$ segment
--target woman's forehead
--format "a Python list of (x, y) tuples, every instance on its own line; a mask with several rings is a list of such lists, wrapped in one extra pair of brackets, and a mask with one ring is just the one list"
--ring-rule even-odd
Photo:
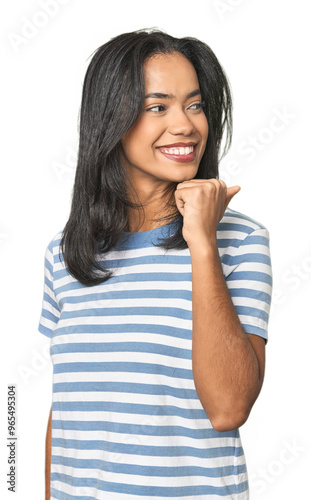
[(172, 89), (182, 89), (185, 94), (197, 90), (199, 86), (197, 74), (191, 62), (184, 56), (177, 52), (168, 54), (162, 54), (153, 56), (147, 60), (144, 66), (145, 86), (146, 94), (157, 93), (176, 94)]

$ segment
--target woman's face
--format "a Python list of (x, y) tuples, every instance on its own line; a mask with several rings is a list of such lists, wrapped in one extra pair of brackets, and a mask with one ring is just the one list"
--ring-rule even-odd
[(177, 183), (194, 178), (196, 174), (205, 149), (208, 135), (208, 125), (206, 117), (201, 105), (202, 100), (197, 75), (193, 65), (181, 54), (176, 52), (172, 54), (152, 56), (145, 64), (145, 102), (143, 111), (137, 121), (123, 137), (121, 142), (125, 161), (126, 168), (135, 187), (143, 186), (143, 183), (159, 184), (175, 182)]

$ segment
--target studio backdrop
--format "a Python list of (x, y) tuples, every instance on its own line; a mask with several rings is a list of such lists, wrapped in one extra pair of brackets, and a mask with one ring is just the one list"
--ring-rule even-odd
[(52, 368), (49, 351), (49, 340), (37, 331), (42, 304), (44, 254), (48, 243), (64, 226), (68, 218), (77, 157), (79, 110), (84, 76), (91, 57), (96, 48), (118, 34), (144, 28), (156, 27), (176, 37), (193, 36), (206, 42), (216, 54), (230, 81), (234, 106), (232, 147), (220, 163), (220, 177), (229, 186), (240, 185), (241, 189), (229, 206), (259, 221), (269, 229), (274, 284), (266, 358), (266, 371), (263, 387), (247, 421), (240, 429), (247, 462), (252, 500), (289, 500), (309, 497), (310, 441), (309, 422), (311, 258), (310, 205), (310, 38), (308, 1), (273, 0), (215, 0), (142, 2), (138, 0), (113, 2), (72, 0), (18, 0), (1, 6), (2, 48), (1, 107), (2, 135), (0, 243), (1, 287), (1, 330), (0, 497), (5, 498), (42, 500), (44, 496), (44, 451), (47, 422), (52, 399)]

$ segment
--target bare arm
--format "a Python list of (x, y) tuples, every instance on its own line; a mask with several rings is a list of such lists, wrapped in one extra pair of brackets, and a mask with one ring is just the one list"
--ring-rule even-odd
[(193, 331), (192, 360), (194, 381), (199, 398), (215, 429), (221, 431), (231, 430), (239, 427), (245, 422), (260, 391), (263, 382), (265, 361), (265, 340), (257, 336), (246, 334), (241, 324), (231, 299), (223, 274), (216, 241), (211, 245), (191, 250), (192, 271)]
[(46, 438), (46, 450), (45, 471), (45, 500), (50, 500), (50, 475), (51, 461), (52, 439), (52, 408), (50, 411), (47, 429)]
[(238, 428), (245, 422), (260, 391), (263, 382), (265, 361), (265, 342), (263, 338), (245, 333), (233, 304), (223, 273), (217, 245), (217, 227), (231, 199), (240, 190), (239, 185), (227, 188), (224, 182), (216, 179), (194, 179), (178, 184), (175, 193), (176, 204), (183, 217), (183, 235), (189, 246), (192, 266), (192, 302), (193, 324), (192, 360), (194, 383), (202, 405), (216, 430), (225, 431)]

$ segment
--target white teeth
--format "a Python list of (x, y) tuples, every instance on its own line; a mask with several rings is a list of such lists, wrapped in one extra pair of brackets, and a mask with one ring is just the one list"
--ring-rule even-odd
[(160, 148), (162, 149), (164, 153), (178, 155), (187, 155), (193, 152), (194, 150), (194, 146), (190, 146), (190, 147), (169, 148)]

